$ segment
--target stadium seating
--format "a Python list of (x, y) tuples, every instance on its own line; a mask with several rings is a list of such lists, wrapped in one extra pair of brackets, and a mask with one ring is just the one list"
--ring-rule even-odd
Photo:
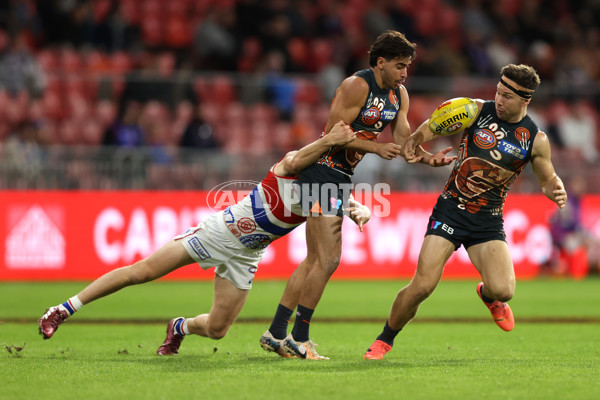
[[(165, 146), (177, 146), (184, 130), (196, 111), (212, 126), (224, 152), (231, 155), (283, 152), (309, 142), (320, 134), (328, 119), (329, 100), (318, 83), (319, 73), (335, 63), (346, 69), (364, 65), (367, 50), (365, 16), (374, 7), (393, 22), (406, 24), (397, 28), (413, 32), (419, 43), (419, 52), (425, 55), (436, 37), (442, 37), (452, 52), (466, 54), (462, 4), (437, 0), (408, 0), (400, 2), (374, 2), (366, 0), (350, 0), (343, 5), (326, 1), (307, 2), (298, 7), (295, 2), (255, 2), (265, 23), (273, 15), (287, 15), (291, 23), (283, 44), (266, 29), (262, 33), (249, 35), (238, 32), (235, 25), (220, 27), (237, 39), (236, 58), (227, 71), (189, 70), (193, 63), (195, 29), (207, 16), (209, 10), (234, 10), (244, 2), (237, 0), (120, 0), (98, 0), (92, 2), (88, 28), (109, 30), (116, 38), (128, 27), (139, 34), (126, 49), (112, 43), (71, 41), (46, 43), (43, 34), (33, 35), (26, 24), (16, 27), (28, 33), (29, 50), (43, 74), (44, 90), (38, 94), (25, 92), (15, 95), (0, 86), (0, 145), (26, 122), (39, 126), (41, 142), (50, 145), (96, 146), (102, 145), (104, 135), (117, 118), (133, 73), (143, 76), (157, 63), (159, 53), (176, 60), (176, 67), (166, 79), (176, 83), (187, 83), (196, 98), (192, 101), (180, 91), (172, 104), (145, 103), (145, 124), (153, 124), (165, 130), (161, 140)], [(492, 98), (495, 90), (489, 76), (457, 75), (451, 70), (440, 71), (448, 85), (442, 90), (418, 72), (427, 66), (427, 57), (417, 58), (411, 67), (407, 84), (411, 94), (410, 123), (414, 128), (446, 97), (468, 93), (470, 97)], [(288, 63), (289, 80), (294, 86), (294, 109), (290, 114), (275, 109), (263, 84), (266, 52), (274, 49), (284, 52)], [(567, 95), (553, 95), (553, 90), (560, 92), (561, 87), (553, 82), (569, 73), (550, 61), (562, 44), (551, 42), (552, 38), (537, 38), (536, 50), (541, 40), (549, 41), (541, 71), (552, 76), (542, 78), (546, 88), (542, 117), (551, 128), (567, 110)], [(525, 4), (519, 0), (502, 0), (500, 6), (481, 7), (480, 11), (488, 21), (496, 21), (501, 13), (507, 25), (489, 28), (521, 30), (519, 14)], [(554, 145), (557, 165), (570, 170), (585, 163), (577, 152)], [(557, 21), (566, 37), (583, 38), (589, 30), (588, 25)], [(585, 64), (570, 67), (579, 74), (577, 78), (598, 82), (598, 69), (586, 70)], [(585, 109), (600, 127), (597, 100), (600, 94), (594, 91)], [(569, 5), (573, 12), (565, 15), (565, 20), (577, 21), (577, 12), (589, 2)], [(591, 190), (600, 191), (599, 173), (590, 172)], [(537, 62), (524, 50), (516, 53), (520, 62)], [(540, 22), (549, 11), (540, 9)], [(522, 49), (528, 49), (529, 43), (519, 42)], [(181, 169), (177, 176), (190, 176)], [(245, 15), (234, 14), (239, 19)]]

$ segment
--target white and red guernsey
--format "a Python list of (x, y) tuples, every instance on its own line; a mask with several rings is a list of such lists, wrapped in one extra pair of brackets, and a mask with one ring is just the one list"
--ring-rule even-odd
[(235, 205), (228, 207), (224, 210), (224, 219), (228, 228), (240, 241), (245, 247), (258, 250), (266, 247), (273, 241), (287, 234), (307, 219), (302, 216), (302, 210), (295, 187), (296, 177), (288, 177), (278, 176), (273, 172), (275, 165), (269, 171), (266, 177), (254, 188), (252, 192)]

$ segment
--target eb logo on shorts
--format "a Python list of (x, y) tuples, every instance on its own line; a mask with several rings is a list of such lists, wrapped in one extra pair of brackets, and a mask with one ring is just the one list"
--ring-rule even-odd
[(188, 242), (191, 247), (201, 260), (203, 260), (207, 259), (211, 257), (207, 250), (204, 247), (197, 237), (193, 237), (188, 240)]
[(454, 233), (454, 229), (446, 224), (438, 221), (433, 220), (431, 223), (430, 229), (436, 230), (441, 224), (441, 229), (445, 231), (451, 235)]

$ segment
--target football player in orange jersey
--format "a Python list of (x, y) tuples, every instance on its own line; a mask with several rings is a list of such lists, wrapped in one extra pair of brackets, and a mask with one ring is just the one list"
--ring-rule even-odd
[[(382, 332), (364, 355), (364, 359), (381, 359), (391, 350), (395, 337), (416, 314), (419, 306), (434, 290), (441, 278), (444, 266), (453, 252), (463, 245), (483, 281), (477, 285), (476, 292), (491, 313), (494, 320), (501, 329), (509, 332), (514, 326), (514, 316), (507, 302), (513, 297), (515, 286), (515, 272), (505, 237), (502, 217), (504, 201), (511, 184), (529, 161), (544, 194), (561, 208), (566, 205), (567, 195), (563, 183), (555, 172), (551, 159), (551, 150), (547, 135), (539, 129), (527, 114), (527, 107), (540, 82), (538, 74), (531, 66), (510, 64), (502, 68), (494, 101), (475, 100), (479, 111), (473, 123), (464, 131), (457, 161), (448, 181), (433, 210), (418, 260), (417, 269), (411, 282), (398, 293)], [(416, 146), (434, 137), (426, 120), (405, 143), (404, 154), (408, 162), (420, 161), (415, 154)]]
[[(395, 31), (386, 31), (375, 40), (369, 51), (369, 68), (359, 71), (344, 80), (335, 93), (325, 130), (325, 137), (335, 122), (341, 120), (350, 125), (357, 136), (357, 140), (343, 146), (334, 147), (323, 153), (319, 159), (299, 174), (303, 210), (308, 217), (306, 226), (307, 256), (290, 278), (270, 327), (260, 338), (261, 345), (265, 350), (310, 359), (323, 359), (314, 348), (314, 343), (309, 340), (309, 325), (314, 311), (329, 279), (339, 265), (341, 254), (343, 212), (351, 189), (351, 179), (354, 169), (366, 153), (374, 153), (385, 159), (389, 160), (401, 155), (401, 146), (411, 132), (407, 117), (409, 106), (409, 96), (403, 84), (407, 77), (407, 70), (416, 54), (416, 45), (407, 40), (402, 33)], [(420, 149), (421, 161), (434, 166), (447, 165), (456, 158), (444, 156), (452, 148), (448, 148), (433, 155)], [(384, 128), (390, 125), (394, 143), (377, 143), (377, 138)], [(297, 306), (295, 323), (291, 333), (287, 335), (288, 320)]]

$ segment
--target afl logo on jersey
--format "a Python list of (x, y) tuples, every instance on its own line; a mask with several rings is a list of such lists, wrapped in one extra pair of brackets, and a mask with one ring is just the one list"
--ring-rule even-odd
[(379, 109), (375, 107), (371, 107), (363, 112), (362, 117), (362, 122), (367, 125), (372, 125), (377, 122), (380, 118), (380, 113)]
[(496, 138), (494, 134), (490, 131), (486, 129), (477, 129), (474, 133), (474, 141), (477, 146), (483, 149), (490, 149), (496, 145)]

